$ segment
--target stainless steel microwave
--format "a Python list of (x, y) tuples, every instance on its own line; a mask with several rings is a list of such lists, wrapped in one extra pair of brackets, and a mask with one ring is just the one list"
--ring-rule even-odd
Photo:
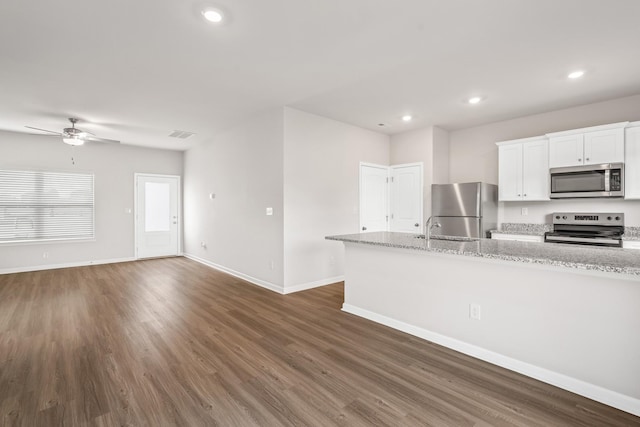
[(624, 163), (612, 163), (610, 164), (602, 164), (555, 168), (550, 168), (550, 198), (554, 199), (563, 198), (589, 198), (624, 197)]

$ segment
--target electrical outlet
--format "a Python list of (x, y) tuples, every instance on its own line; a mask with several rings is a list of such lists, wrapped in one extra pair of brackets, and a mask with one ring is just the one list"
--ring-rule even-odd
[(48, 259), (49, 257), (49, 252), (44, 252), (42, 256), (43, 256), (43, 259)]
[(528, 214), (528, 208), (523, 207), (522, 209), (521, 207), (521, 215), (523, 216), (527, 216)]
[(329, 261), (329, 265), (333, 266), (334, 264), (335, 266), (335, 258), (334, 256), (330, 256)]
[(479, 304), (471, 303), (469, 306), (469, 318), (473, 320), (481, 320), (481, 307)]
[(269, 216), (273, 215), (273, 208), (271, 207), (267, 207), (266, 210), (266, 215)]
[(201, 243), (201, 247), (205, 249), (207, 248), (207, 246), (206, 242), (202, 241)]
[(275, 264), (273, 260), (272, 259), (269, 263), (270, 269), (273, 270), (275, 269)]

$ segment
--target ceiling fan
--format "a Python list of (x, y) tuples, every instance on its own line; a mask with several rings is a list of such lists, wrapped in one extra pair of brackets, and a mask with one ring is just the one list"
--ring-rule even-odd
[(99, 138), (90, 132), (81, 130), (75, 127), (75, 124), (80, 120), (76, 118), (67, 119), (71, 122), (72, 126), (63, 129), (62, 132), (57, 132), (28, 126), (24, 126), (27, 128), (50, 133), (62, 137), (63, 142), (70, 145), (75, 146), (83, 145), (87, 141), (109, 143), (121, 143), (118, 141), (109, 139)]

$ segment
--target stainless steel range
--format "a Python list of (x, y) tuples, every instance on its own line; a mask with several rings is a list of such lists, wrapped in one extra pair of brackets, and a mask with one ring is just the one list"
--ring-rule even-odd
[(613, 247), (622, 247), (622, 236), (624, 232), (624, 213), (553, 213), (553, 231), (545, 233), (545, 242), (577, 244), (602, 246)]

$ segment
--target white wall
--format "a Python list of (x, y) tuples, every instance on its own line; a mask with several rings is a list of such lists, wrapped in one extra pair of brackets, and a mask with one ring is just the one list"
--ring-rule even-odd
[[(235, 273), (278, 291), (282, 290), (283, 284), (283, 109), (278, 107), (246, 120), (243, 124), (218, 135), (208, 142), (200, 144), (185, 153), (184, 167), (185, 254)], [(266, 216), (266, 207), (273, 208), (273, 216)], [(209, 198), (209, 193), (216, 193), (213, 200)], [(201, 247), (201, 242), (206, 242), (206, 248)]]
[(422, 162), (424, 170), (423, 209), (424, 215), (423, 222), (431, 215), (431, 183), (448, 183), (449, 168), (448, 131), (435, 127), (426, 127), (397, 134), (391, 136), (390, 153), (391, 164), (394, 165), (407, 163)]
[[(552, 132), (625, 121), (640, 121), (640, 95), (529, 116), (516, 119), (450, 132), (450, 182), (483, 181), (498, 184), (498, 152), (495, 142), (541, 135)], [(630, 226), (640, 226), (640, 201), (591, 200), (583, 201), (517, 202), (501, 203), (500, 222), (538, 223), (549, 222), (549, 213), (557, 211), (609, 211), (624, 212), (626, 216), (626, 224)], [(528, 207), (528, 216), (521, 216), (521, 207)]]
[(358, 233), (359, 219), (359, 165), (361, 161), (385, 165), (389, 165), (389, 136), (290, 108), (284, 108), (284, 235), (285, 291), (304, 288), (313, 284), (328, 283), (341, 279), (344, 272), (342, 245), (323, 239), (328, 235)]
[[(0, 168), (15, 168), (91, 172), (95, 174), (95, 241), (85, 242), (5, 244), (0, 246), (0, 272), (43, 268), (47, 266), (90, 263), (134, 258), (134, 215), (125, 213), (125, 209), (134, 207), (134, 173), (145, 173), (182, 175), (183, 152), (119, 145), (92, 143), (73, 149), (56, 138), (0, 131)], [(49, 252), (49, 258), (43, 259), (43, 252)], [(76, 162), (75, 167), (71, 162), (72, 152)]]

